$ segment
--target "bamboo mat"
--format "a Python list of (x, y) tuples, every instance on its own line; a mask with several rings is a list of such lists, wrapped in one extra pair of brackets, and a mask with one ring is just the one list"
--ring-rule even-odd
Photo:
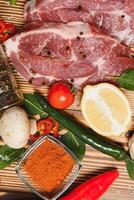
[[(77, 185), (91, 177), (97, 174), (116, 167), (120, 171), (120, 176), (114, 183), (101, 199), (104, 200), (134, 200), (134, 181), (130, 180), (127, 174), (124, 162), (119, 162), (99, 152), (88, 146), (84, 160), (82, 162), (82, 168), (78, 178), (77, 179), (70, 189), (71, 190)], [(1, 197), (4, 191), (14, 191), (27, 192), (29, 191), (25, 185), (20, 181), (16, 174), (14, 170), (16, 163), (14, 163), (9, 167), (4, 170), (0, 170), (0, 195)], [(17, 6), (9, 6), (9, 2), (6, 0), (0, 0), (0, 16), (7, 21), (15, 23), (18, 27), (22, 27), (24, 23), (23, 16), (23, 10), (26, 0), (17, 0)], [(42, 93), (45, 97), (47, 94), (47, 87), (43, 86), (39, 88), (36, 88), (30, 85), (26, 82), (19, 76), (15, 70), (13, 70), (21, 90), (24, 93), (29, 93), (34, 91), (35, 89)], [(81, 94), (77, 94), (74, 104), (66, 111), (75, 116), (80, 121), (84, 122), (82, 116), (80, 112), (80, 107), (79, 105)], [(134, 116), (134, 92), (123, 90), (129, 100), (132, 110)], [(112, 138), (116, 141), (121, 142), (125, 147), (128, 141), (126, 137), (123, 136), (117, 140), (117, 139)], [(134, 118), (133, 116), (133, 121), (131, 125), (131, 129), (134, 129)], [(2, 144), (1, 140), (0, 144)]]

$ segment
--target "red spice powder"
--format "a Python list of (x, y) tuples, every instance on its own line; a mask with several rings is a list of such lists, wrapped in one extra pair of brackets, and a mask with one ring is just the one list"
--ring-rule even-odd
[(61, 185), (72, 169), (75, 163), (74, 159), (64, 150), (64, 148), (55, 143), (48, 139), (47, 139), (29, 156), (24, 167), (27, 172), (32, 179), (39, 187), (42, 191), (49, 193), (54, 191), (59, 188), (60, 184)]

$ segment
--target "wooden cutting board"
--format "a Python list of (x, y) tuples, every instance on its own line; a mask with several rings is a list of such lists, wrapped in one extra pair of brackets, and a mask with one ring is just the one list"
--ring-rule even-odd
[[(124, 162), (119, 162), (113, 159), (112, 158), (101, 153), (88, 146), (87, 145), (87, 149), (85, 157), (82, 163), (82, 168), (79, 176), (75, 182), (69, 190), (71, 190), (77, 185), (97, 174), (116, 167), (120, 171), (120, 176), (114, 183), (101, 199), (104, 200), (134, 200), (134, 181), (130, 180), (127, 173)], [(31, 192), (27, 188), (19, 179), (16, 174), (14, 170), (16, 163), (14, 163), (9, 167), (4, 170), (0, 170), (0, 193), (2, 197), (3, 191), (10, 191)], [(6, 21), (15, 23), (18, 27), (22, 27), (24, 23), (23, 16), (23, 11), (26, 0), (17, 0), (17, 6), (9, 6), (8, 0), (0, 0), (0, 17), (6, 20)], [(24, 93), (29, 93), (34, 91), (35, 89), (41, 93), (46, 96), (48, 88), (44, 86), (37, 88), (30, 85), (19, 76), (15, 70), (13, 70), (21, 90)], [(83, 121), (81, 114), (79, 105), (80, 101), (81, 94), (79, 93), (76, 98), (74, 103), (67, 112), (75, 116), (79, 121)], [(134, 92), (124, 90), (124, 92), (128, 98), (133, 112), (133, 116), (134, 116)], [(121, 142), (125, 146), (127, 146), (127, 137), (122, 137), (115, 141)], [(131, 129), (134, 129), (134, 118), (132, 124)], [(0, 142), (2, 145), (2, 140)]]

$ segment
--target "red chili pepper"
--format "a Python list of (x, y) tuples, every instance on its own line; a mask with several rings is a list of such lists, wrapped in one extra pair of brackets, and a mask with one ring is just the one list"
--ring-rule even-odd
[(12, 24), (6, 23), (5, 32), (9, 32), (8, 33), (13, 35), (16, 31), (16, 25)]
[(52, 117), (48, 117), (48, 118), (43, 119), (37, 122), (37, 133), (33, 134), (35, 135), (30, 135), (29, 141), (32, 143), (34, 142), (42, 136), (42, 135), (47, 134), (51, 134), (56, 138), (60, 137), (59, 136), (58, 131), (59, 133), (59, 126), (60, 126), (58, 122), (53, 119)]
[(60, 199), (61, 200), (96, 200), (100, 198), (103, 194), (109, 187), (113, 182), (119, 175), (119, 172), (116, 170), (112, 170), (97, 176), (84, 183), (79, 186), (72, 192), (68, 195)]
[(53, 131), (53, 136), (56, 138), (60, 137), (59, 136), (59, 129), (60, 125), (59, 122), (58, 122), (54, 119), (52, 117), (48, 117), (51, 121), (52, 119), (53, 124), (52, 133)]
[(0, 34), (0, 42), (3, 42), (10, 38), (9, 34), (7, 33), (2, 33), (4, 34)]
[(5, 22), (2, 20), (0, 20), (0, 42), (3, 42), (8, 39), (15, 34), (16, 30), (16, 26), (14, 24), (10, 24)]
[(55, 126), (53, 128), (54, 133), (54, 137), (57, 138), (59, 137), (59, 128), (60, 126), (58, 122), (55, 122)]
[(40, 133), (41, 135), (44, 134), (49, 134), (51, 131), (53, 127), (53, 121), (51, 119), (47, 118), (45, 119), (43, 119), (38, 122), (37, 123), (37, 129)]
[(38, 132), (33, 135), (30, 135), (29, 141), (31, 144), (35, 142), (35, 141), (41, 137), (40, 133)]
[(6, 24), (5, 23), (3, 20), (0, 20), (0, 34), (3, 33), (3, 32), (5, 29)]

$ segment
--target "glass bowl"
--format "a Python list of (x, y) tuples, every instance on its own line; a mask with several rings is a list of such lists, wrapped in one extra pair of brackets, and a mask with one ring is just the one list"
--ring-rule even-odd
[[(16, 172), (20, 178), (25, 184), (29, 189), (39, 196), (45, 200), (55, 200), (66, 191), (76, 178), (80, 170), (81, 165), (73, 153), (62, 143), (60, 141), (49, 135), (47, 135), (42, 137), (29, 147), (28, 149), (23, 156), (21, 160), (16, 167)], [(74, 166), (69, 174), (64, 180), (64, 181), (60, 186), (58, 189), (53, 192), (49, 193), (49, 194), (42, 191), (41, 190), (37, 184), (32, 181), (32, 179), (28, 174), (25, 169), (24, 166), (28, 158), (34, 150), (40, 146), (46, 139), (47, 139), (55, 143), (60, 146), (72, 157), (74, 161)]]

